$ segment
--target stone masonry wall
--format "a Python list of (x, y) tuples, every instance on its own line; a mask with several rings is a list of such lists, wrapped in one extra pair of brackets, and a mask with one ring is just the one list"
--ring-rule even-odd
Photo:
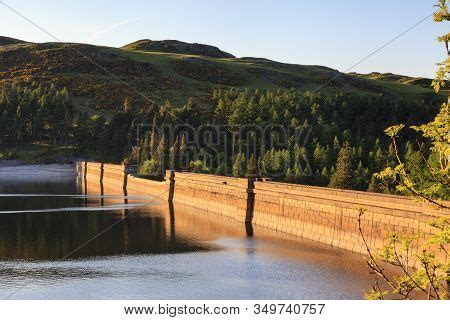
[(135, 194), (133, 193), (142, 194), (153, 196), (159, 199), (168, 200), (169, 188), (169, 183), (150, 180), (138, 178), (130, 175), (128, 175), (127, 189), (129, 194)]
[(362, 230), (371, 249), (381, 248), (389, 234), (395, 231), (410, 234), (420, 231), (426, 234), (430, 234), (432, 230), (428, 223), (443, 214), (449, 214), (418, 203), (406, 197), (354, 191), (341, 190), (289, 184), (268, 182), (255, 182), (255, 199), (253, 223), (313, 240), (361, 253), (367, 253), (359, 231), (358, 217), (361, 209), (366, 211), (361, 217)]
[[(166, 181), (160, 182), (138, 178), (130, 175), (126, 175), (124, 166), (93, 163), (89, 162), (78, 165), (78, 171), (82, 173), (86, 171), (88, 183), (95, 183), (103, 179), (103, 185), (111, 184), (125, 188), (126, 192), (146, 194), (204, 211), (234, 219), (241, 222), (250, 222), (254, 224), (360, 253), (366, 253), (359, 231), (358, 220), (360, 209), (365, 209), (361, 221), (362, 230), (371, 249), (381, 248), (389, 234), (396, 231), (410, 234), (419, 231), (426, 235), (432, 232), (429, 222), (443, 215), (450, 215), (449, 211), (440, 211), (405, 197), (372, 193), (271, 182), (251, 181), (244, 179), (192, 173), (166, 173)], [(417, 245), (423, 240), (418, 238)]]
[(177, 173), (175, 175), (175, 188), (173, 198), (174, 202), (183, 204), (210, 212), (228, 217), (243, 222), (251, 222), (251, 218), (248, 205), (249, 199), (248, 186), (249, 182), (248, 179), (243, 179), (202, 174), (186, 173)]
[(92, 177), (92, 180), (96, 180), (100, 181), (102, 176), (102, 164), (100, 163), (86, 162), (84, 168), (85, 166), (85, 174), (89, 176), (90, 180)]
[(123, 165), (102, 164), (103, 175), (103, 183), (105, 184), (109, 184), (119, 186), (126, 188), (127, 184), (127, 176), (124, 165)]

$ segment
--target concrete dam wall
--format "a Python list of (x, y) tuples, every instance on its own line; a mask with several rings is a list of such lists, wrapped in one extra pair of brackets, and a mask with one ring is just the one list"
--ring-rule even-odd
[[(360, 234), (358, 219), (361, 218), (361, 228), (371, 249), (380, 249), (391, 232), (400, 232), (408, 234), (419, 232), (423, 233), (422, 239), (417, 240), (416, 249), (428, 233), (432, 234), (432, 227), (428, 224), (435, 219), (450, 214), (450, 212), (439, 210), (406, 197), (292, 184), (271, 182), (193, 173), (167, 171), (165, 181), (157, 181), (139, 178), (128, 174), (124, 165), (115, 165), (84, 162), (77, 165), (79, 173), (86, 177), (87, 184), (95, 184), (120, 186), (132, 193), (140, 193), (153, 196), (164, 201), (170, 201), (201, 210), (206, 213), (221, 215), (244, 223), (250, 223), (360, 253), (367, 253)], [(360, 210), (364, 210), (364, 214), (360, 217)]]

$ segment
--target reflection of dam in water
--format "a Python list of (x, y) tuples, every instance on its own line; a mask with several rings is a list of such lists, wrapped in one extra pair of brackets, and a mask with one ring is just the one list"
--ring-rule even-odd
[[(31, 173), (28, 178), (15, 179), (13, 175), (0, 173), (0, 294), (6, 295), (27, 283), (13, 298), (22, 298), (143, 299), (175, 299), (188, 297), (194, 299), (279, 299), (362, 298), (363, 290), (371, 286), (371, 277), (361, 256), (256, 225), (252, 226), (223, 216), (175, 202), (153, 198), (138, 187), (123, 189), (120, 185), (93, 183), (75, 176), (71, 167), (45, 172), (45, 166), (39, 167), (39, 174), (34, 175), (32, 167), (17, 169)], [(13, 215), (5, 211), (17, 211)]]
[[(276, 255), (288, 252), (291, 257), (296, 257), (313, 261), (319, 261), (324, 264), (333, 264), (337, 262), (342, 265), (346, 265), (350, 270), (352, 265), (351, 261), (364, 261), (362, 257), (356, 254), (350, 254), (341, 249), (333, 249), (328, 246), (279, 231), (247, 223), (243, 224), (233, 219), (219, 215), (187, 205), (162, 199), (168, 194), (162, 193), (160, 197), (145, 195), (136, 188), (123, 188), (116, 184), (110, 185), (87, 179), (83, 179), (83, 193), (92, 195), (123, 194), (124, 198), (115, 197), (111, 198), (105, 196), (102, 200), (102, 205), (121, 204), (128, 205), (133, 202), (141, 206), (139, 212), (132, 212), (131, 215), (156, 214), (164, 218), (164, 226), (167, 233), (173, 235), (184, 235), (205, 240), (213, 240), (221, 237), (226, 238), (231, 237), (244, 239), (256, 236), (260, 239), (265, 239), (269, 242), (276, 242), (277, 246), (269, 246), (264, 249)], [(125, 209), (119, 211), (124, 217), (130, 214), (129, 210)], [(145, 204), (139, 201), (142, 196), (147, 196), (149, 200)], [(347, 259), (341, 260), (341, 254), (348, 254)], [(304, 250), (294, 251), (288, 249), (300, 247)], [(318, 256), (318, 252), (323, 253)]]
[[(135, 192), (148, 195), (165, 201), (169, 200), (178, 205), (182, 204), (206, 212), (210, 215), (217, 215), (233, 219), (242, 223), (250, 223), (254, 226), (259, 226), (355, 252), (367, 254), (366, 245), (375, 251), (383, 248), (386, 239), (391, 233), (400, 231), (405, 234), (413, 234), (420, 232), (426, 235), (431, 235), (432, 231), (429, 224), (433, 219), (438, 219), (450, 213), (405, 197), (365, 192), (317, 187), (214, 175), (167, 171), (165, 181), (156, 181), (139, 178), (127, 174), (126, 166), (84, 162), (78, 164), (78, 170), (81, 176), (85, 177), (85, 187), (101, 188), (100, 192), (106, 188), (116, 187), (123, 188), (125, 193)], [(424, 237), (415, 242), (412, 251), (413, 255), (424, 241)], [(366, 243), (362, 239), (361, 232), (365, 235)], [(409, 263), (414, 266), (413, 258)]]

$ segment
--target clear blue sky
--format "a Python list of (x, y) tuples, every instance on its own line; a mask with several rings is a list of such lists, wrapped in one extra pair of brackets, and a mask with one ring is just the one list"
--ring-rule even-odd
[[(134, 1), (92, 0), (88, 1), (44, 0), (36, 1), (14, 0), (0, 0), (11, 6), (63, 41), (81, 42), (111, 46), (120, 46), (139, 39), (147, 38), (155, 40), (173, 39), (214, 45), (239, 57), (246, 56), (263, 57), (282, 62), (313, 65), (323, 65), (343, 71), (433, 11), (434, 0), (379, 0), (375, 1), (353, 0), (325, 0), (317, 1), (295, 0), (278, 1), (260, 0), (160, 1)], [(373, 71), (398, 73), (407, 75), (432, 77), (435, 63), (445, 58), (445, 50), (435, 40), (439, 34), (446, 33), (445, 25), (435, 24), (429, 19), (351, 71), (367, 73)], [(7, 9), (0, 2), (0, 35), (8, 36), (36, 42), (54, 41), (53, 39)]]

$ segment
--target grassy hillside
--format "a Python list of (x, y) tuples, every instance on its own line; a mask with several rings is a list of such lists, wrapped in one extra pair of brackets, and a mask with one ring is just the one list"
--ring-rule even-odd
[[(427, 94), (432, 94), (432, 90), (409, 83), (384, 78), (368, 77), (352, 74), (344, 74), (326, 67), (286, 64), (259, 58), (221, 58), (181, 53), (159, 52), (161, 45), (152, 42), (150, 46), (139, 46), (137, 42), (121, 48), (116, 48), (70, 43), (27, 43), (9, 38), (0, 38), (11, 39), (0, 44), (0, 84), (6, 82), (16, 82), (24, 84), (53, 82), (59, 87), (66, 86), (76, 102), (76, 108), (89, 113), (111, 113), (122, 105), (125, 97), (129, 97), (138, 105), (148, 104), (159, 105), (169, 98), (173, 104), (184, 103), (188, 97), (192, 97), (198, 102), (208, 105), (212, 89), (230, 87), (256, 89), (272, 89), (294, 88), (301, 92), (309, 90), (326, 94), (333, 94), (340, 91), (375, 96), (381, 93), (388, 97), (397, 98), (416, 99)], [(183, 52), (183, 48), (192, 53), (192, 47), (178, 46), (176, 52)], [(209, 50), (215, 49), (227, 55), (215, 47), (204, 46)], [(148, 51), (153, 46), (158, 52)], [(170, 50), (171, 46), (164, 46), (165, 50)]]
[(431, 86), (432, 80), (430, 79), (419, 77), (412, 77), (401, 75), (394, 74), (390, 73), (385, 73), (371, 72), (373, 73), (366, 74), (350, 73), (350, 75), (357, 76), (362, 78), (374, 80), (378, 80), (390, 82), (394, 82), (403, 84), (414, 85), (429, 89)]

